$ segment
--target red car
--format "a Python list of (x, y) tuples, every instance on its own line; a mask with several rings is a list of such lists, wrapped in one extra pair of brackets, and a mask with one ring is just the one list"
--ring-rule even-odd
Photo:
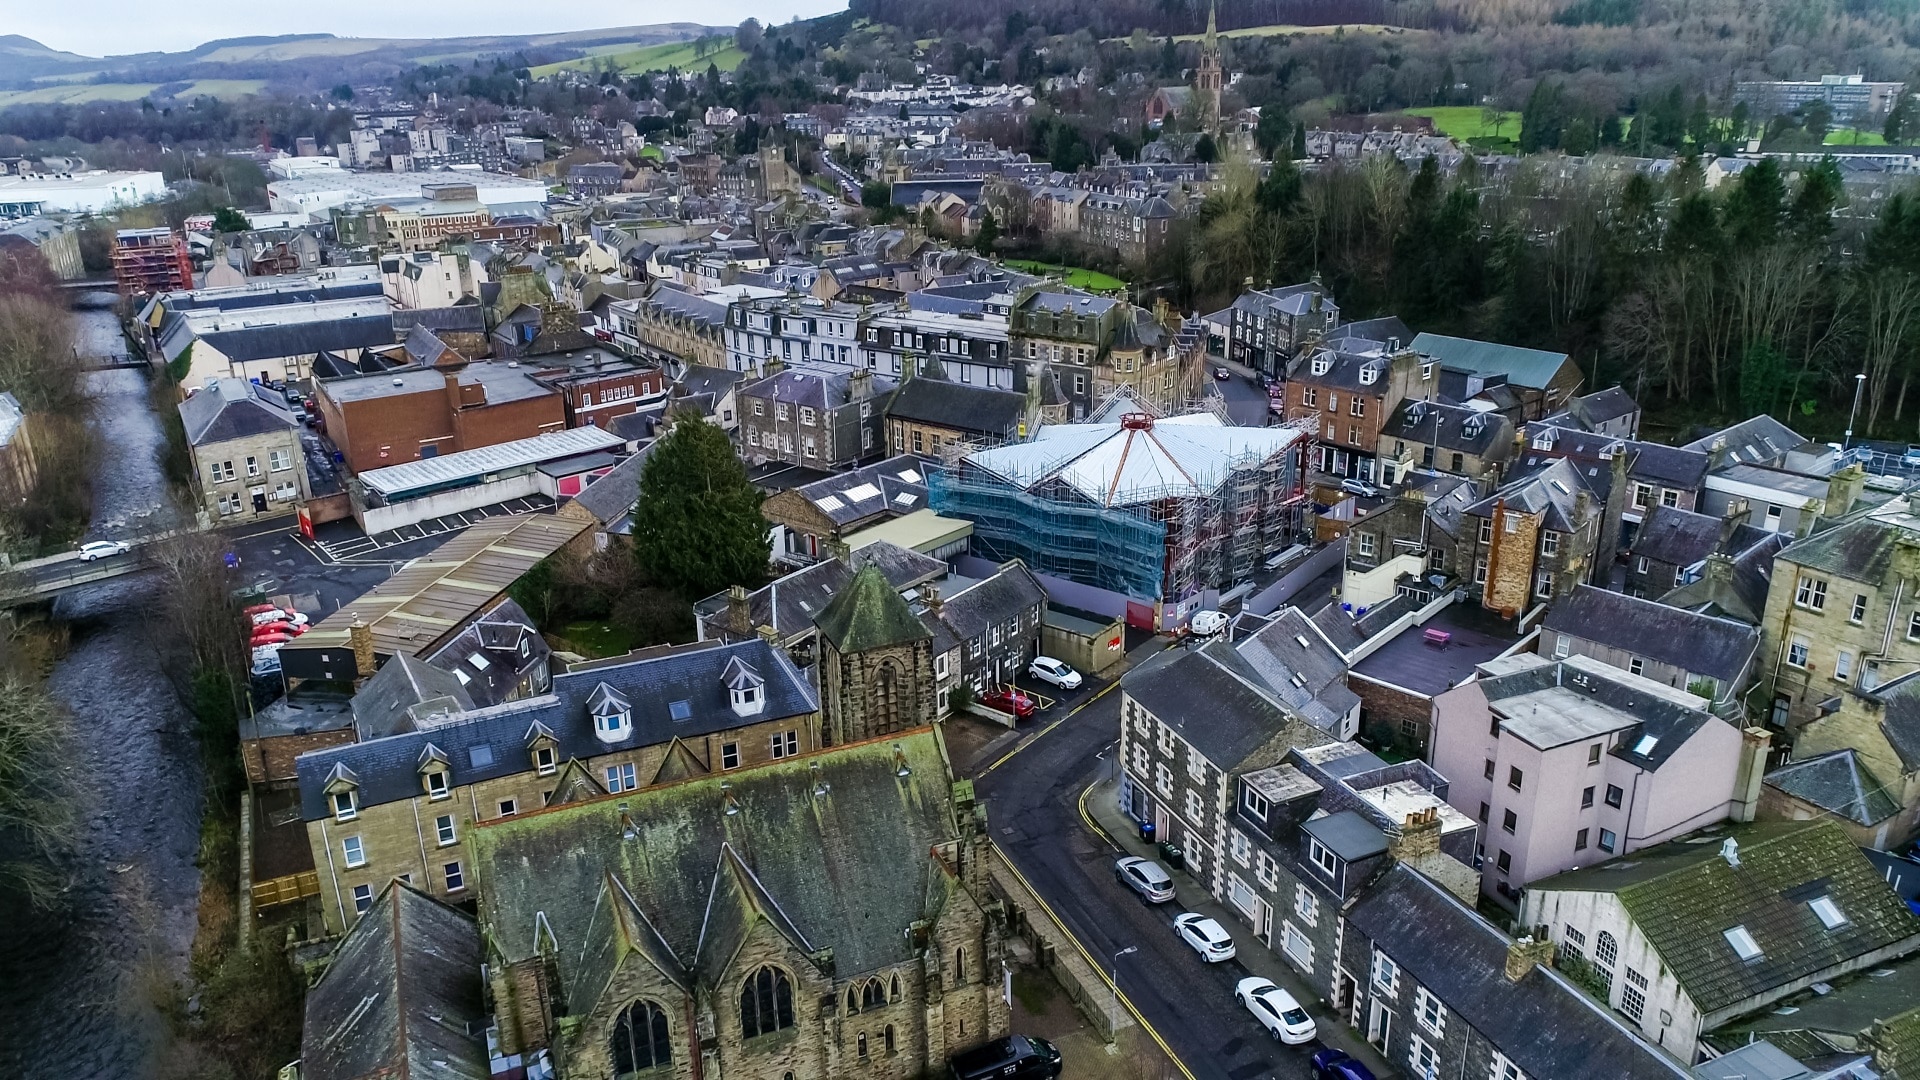
[(281, 610), (272, 604), (256, 604), (243, 609), (243, 614), (250, 617), (257, 615)]
[(1025, 719), (1034, 715), (1035, 703), (1031, 697), (1011, 687), (989, 691), (980, 698), (982, 705), (1004, 712), (1012, 713), (1017, 719)]
[(292, 635), (276, 628), (257, 631), (249, 638), (250, 647), (257, 647), (269, 644), (281, 644), (292, 640)]

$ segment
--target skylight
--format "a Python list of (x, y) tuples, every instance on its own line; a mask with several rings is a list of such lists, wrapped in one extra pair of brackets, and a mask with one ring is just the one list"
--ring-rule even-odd
[(899, 478), (909, 483), (919, 484), (922, 480), (922, 475), (915, 470), (911, 469), (906, 469), (897, 474)]
[(840, 494), (853, 501), (858, 502), (877, 497), (881, 494), (878, 488), (870, 483), (864, 483), (845, 490)]
[(1844, 925), (1849, 921), (1830, 896), (1822, 895), (1809, 902), (1809, 906), (1827, 929), (1832, 930)]
[(491, 666), (488, 661), (482, 654), (476, 653), (468, 656), (468, 663), (477, 670), (486, 670)]
[(910, 492), (899, 492), (893, 501), (897, 504), (910, 506), (917, 500), (917, 494)]
[(490, 746), (483, 745), (469, 748), (470, 765), (476, 768), (490, 766), (494, 760)]
[(1657, 745), (1659, 740), (1657, 736), (1644, 735), (1635, 744), (1633, 753), (1640, 756), (1649, 756)]
[(1752, 961), (1762, 957), (1762, 951), (1747, 929), (1742, 925), (1737, 925), (1723, 932), (1725, 939), (1743, 961)]
[(816, 500), (816, 505), (821, 509), (830, 512), (834, 512), (843, 509), (845, 505), (837, 496), (829, 495)]
[(1299, 646), (1303, 648), (1309, 647), (1309, 640), (1303, 635), (1295, 635), (1295, 639)]
[(692, 713), (690, 700), (679, 700), (669, 703), (670, 718), (675, 722), (685, 721), (691, 718)]

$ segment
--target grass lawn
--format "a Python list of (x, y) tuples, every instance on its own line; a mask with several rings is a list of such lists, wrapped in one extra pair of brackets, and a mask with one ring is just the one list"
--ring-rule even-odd
[(625, 655), (639, 644), (637, 636), (627, 629), (615, 626), (605, 621), (594, 620), (566, 624), (561, 633), (553, 636), (558, 637), (570, 648), (590, 658), (601, 658)]
[(1412, 107), (1403, 111), (1409, 115), (1430, 118), (1441, 133), (1454, 138), (1469, 139), (1488, 137), (1517, 138), (1520, 128), (1520, 113), (1506, 112), (1496, 134), (1495, 128), (1485, 122), (1482, 108), (1478, 106)]
[(1122, 290), (1128, 285), (1125, 281), (1101, 272), (1084, 268), (1045, 263), (1031, 260), (1004, 260), (1007, 266), (1030, 273), (1062, 276), (1067, 286), (1098, 292), (1113, 292)]
[(659, 147), (651, 144), (647, 144), (642, 146), (637, 155), (644, 159), (662, 160), (665, 156)]
[(153, 92), (161, 84), (153, 83), (128, 84), (124, 83), (103, 83), (99, 84), (64, 84), (17, 91), (0, 91), (0, 107), (27, 104), (57, 104), (96, 101), (136, 101)]
[(1827, 132), (1824, 141), (1825, 145), (1887, 146), (1882, 134), (1876, 132), (1862, 131), (1851, 129), (1840, 129)]
[(710, 62), (723, 71), (733, 71), (745, 58), (745, 54), (730, 44), (704, 56), (696, 56), (694, 42), (665, 43), (617, 51), (606, 51), (578, 59), (529, 68), (531, 76), (538, 78), (549, 76), (564, 70), (592, 71), (608, 64), (622, 76), (678, 68), (684, 71), (704, 71)]

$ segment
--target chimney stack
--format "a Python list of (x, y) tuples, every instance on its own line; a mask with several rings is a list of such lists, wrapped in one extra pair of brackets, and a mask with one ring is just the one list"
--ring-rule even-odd
[(357, 678), (363, 679), (372, 676), (377, 671), (377, 661), (370, 627), (364, 620), (357, 618), (350, 624), (349, 631), (350, 642), (354, 657)]
[(1388, 836), (1388, 855), (1397, 861), (1412, 862), (1438, 853), (1442, 830), (1442, 824), (1436, 807), (1431, 806), (1406, 815), (1398, 831)]
[(1749, 822), (1754, 821), (1770, 750), (1771, 733), (1758, 725), (1742, 729), (1742, 744), (1736, 773), (1735, 806), (1730, 816), (1735, 822)]
[(920, 587), (920, 598), (926, 606), (929, 613), (936, 617), (940, 617), (943, 607), (943, 601), (937, 584), (928, 581)]
[(1537, 966), (1551, 967), (1555, 948), (1548, 934), (1548, 927), (1542, 926), (1534, 928), (1534, 933), (1520, 938), (1508, 946), (1504, 970), (1505, 977), (1511, 982), (1519, 982)]
[(743, 637), (750, 635), (753, 631), (748, 591), (741, 584), (729, 587), (727, 598), (726, 629), (731, 634)]

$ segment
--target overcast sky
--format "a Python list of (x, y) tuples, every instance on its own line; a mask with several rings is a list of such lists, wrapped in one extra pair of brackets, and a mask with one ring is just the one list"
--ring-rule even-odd
[(95, 56), (190, 49), (209, 40), (247, 36), (326, 32), (342, 37), (442, 37), (485, 34), (529, 34), (692, 20), (711, 25), (735, 25), (749, 17), (778, 23), (844, 9), (846, 0), (718, 0), (560, 5), (511, 0), (330, 0), (312, 4), (263, 4), (255, 0), (192, 0), (188, 3), (157, 5), (148, 0), (0, 0), (0, 32), (24, 35), (55, 49)]

